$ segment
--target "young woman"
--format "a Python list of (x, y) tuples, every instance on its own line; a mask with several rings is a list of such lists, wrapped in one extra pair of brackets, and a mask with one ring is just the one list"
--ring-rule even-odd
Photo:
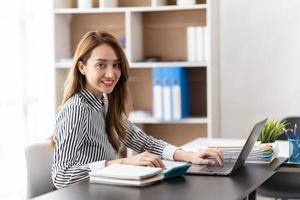
[[(93, 31), (85, 34), (79, 43), (74, 56), (74, 62), (72, 67), (66, 80), (62, 105), (56, 119), (55, 150), (54, 162), (52, 168), (52, 174), (53, 182), (56, 188), (61, 188), (84, 179), (88, 178), (88, 172), (92, 170), (96, 170), (114, 163), (119, 163), (133, 165), (139, 165), (157, 167), (165, 167), (160, 158), (182, 161), (185, 161), (197, 164), (213, 164), (214, 162), (205, 158), (209, 156), (215, 157), (220, 164), (223, 165), (223, 156), (219, 149), (208, 149), (198, 152), (186, 152), (177, 147), (147, 135), (127, 119), (127, 103), (128, 91), (127, 84), (129, 67), (128, 62), (122, 49), (115, 38), (107, 32)], [(116, 159), (121, 143), (127, 147), (139, 152), (140, 154), (128, 158)]]

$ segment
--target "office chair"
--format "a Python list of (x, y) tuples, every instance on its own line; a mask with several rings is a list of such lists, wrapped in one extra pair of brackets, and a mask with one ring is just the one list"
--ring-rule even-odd
[(30, 145), (26, 147), (25, 152), (27, 168), (27, 198), (29, 199), (51, 191), (53, 191), (54, 187), (51, 176), (51, 169), (53, 158), (53, 148), (48, 141), (44, 141), (46, 142), (42, 142)]
[[(265, 182), (256, 190), (257, 194), (261, 196), (272, 197), (276, 199), (281, 199), (283, 200), (293, 198), (300, 198), (300, 193), (299, 189), (300, 181), (300, 173), (290, 172), (277, 172), (269, 179)], [(300, 116), (298, 117), (288, 117), (283, 119), (282, 122), (285, 121), (288, 123), (286, 127), (287, 128), (291, 128), (293, 129), (295, 124), (297, 124), (297, 128), (296, 133), (297, 136), (300, 136)], [(287, 140), (287, 139), (286, 135), (282, 134), (283, 135), (279, 136), (278, 140)]]

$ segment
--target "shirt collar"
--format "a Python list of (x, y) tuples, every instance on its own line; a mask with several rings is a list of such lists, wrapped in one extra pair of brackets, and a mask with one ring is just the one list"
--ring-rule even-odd
[(91, 92), (84, 88), (82, 88), (79, 92), (88, 102), (90, 105), (98, 111), (99, 111), (103, 110), (104, 104), (103, 98), (99, 99), (96, 98)]

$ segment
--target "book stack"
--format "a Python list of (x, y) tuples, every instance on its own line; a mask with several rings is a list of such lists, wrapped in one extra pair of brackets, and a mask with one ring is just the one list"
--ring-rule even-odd
[(179, 120), (189, 115), (189, 99), (188, 82), (186, 68), (182, 67), (157, 67), (152, 69), (153, 97), (153, 117), (158, 120), (164, 121)]
[(140, 187), (149, 185), (166, 179), (184, 175), (186, 171), (190, 166), (190, 164), (186, 163), (170, 161), (163, 161), (166, 167), (166, 169), (151, 167), (140, 166), (119, 164), (113, 164), (107, 167), (105, 167), (99, 170), (92, 171), (89, 173), (90, 179), (90, 183), (97, 183), (114, 185), (129, 186), (138, 186)]
[[(257, 163), (266, 164), (271, 163), (278, 154), (279, 150), (277, 145), (273, 144), (262, 144), (256, 143), (256, 144), (252, 149), (246, 161), (246, 163)], [(241, 151), (242, 147), (243, 146), (237, 146), (233, 147), (227, 146), (229, 147), (220, 147), (221, 151), (222, 150), (224, 157), (224, 159), (237, 159)]]

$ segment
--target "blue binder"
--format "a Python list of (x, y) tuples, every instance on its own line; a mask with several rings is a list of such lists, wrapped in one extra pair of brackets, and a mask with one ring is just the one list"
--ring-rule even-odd
[(172, 112), (174, 120), (178, 120), (182, 118), (187, 117), (189, 114), (190, 107), (189, 104), (189, 91), (187, 73), (187, 69), (183, 67), (173, 67), (169, 69), (171, 70), (171, 75), (172, 99), (173, 104), (172, 102), (173, 109), (172, 107), (173, 112)]
[(162, 69), (159, 67), (152, 69), (152, 87), (153, 91), (152, 100), (153, 103), (152, 104), (153, 117), (158, 120), (162, 120), (163, 118), (163, 103), (162, 84)]
[(155, 119), (167, 121), (175, 120), (179, 120), (185, 117), (189, 116), (190, 107), (189, 104), (189, 89), (188, 84), (187, 69), (183, 67), (178, 66), (176, 67), (156, 67), (152, 69), (153, 103), (153, 115)]
[(162, 83), (163, 109), (163, 120), (166, 121), (171, 121), (172, 119), (172, 101), (171, 84), (171, 79), (172, 77), (171, 72), (169, 67), (162, 67)]

